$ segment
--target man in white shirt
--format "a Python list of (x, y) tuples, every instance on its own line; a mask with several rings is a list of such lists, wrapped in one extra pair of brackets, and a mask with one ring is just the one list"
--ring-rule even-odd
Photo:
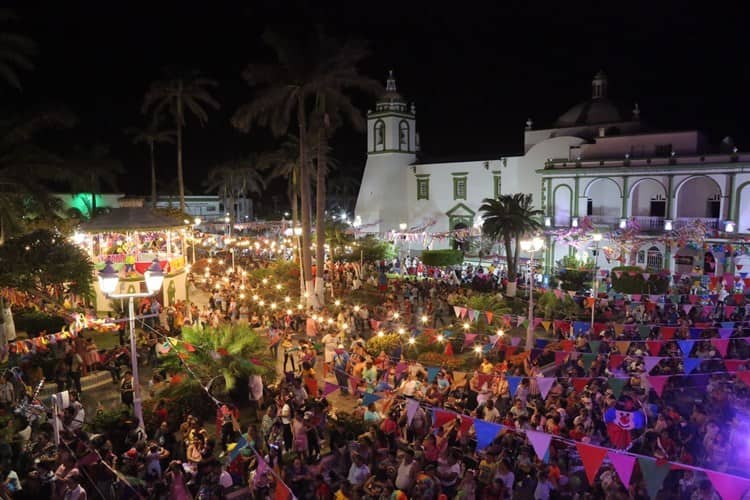
[(368, 466), (364, 462), (360, 454), (355, 453), (352, 457), (353, 461), (347, 477), (348, 480), (354, 488), (358, 488), (364, 484), (369, 477), (370, 473)]
[(460, 455), (457, 450), (453, 450), (448, 456), (446, 462), (440, 462), (437, 468), (436, 472), (441, 484), (443, 492), (447, 495), (448, 498), (452, 498), (455, 494), (455, 489), (462, 474), (462, 469), (459, 461)]
[(401, 462), (398, 467), (395, 482), (396, 488), (403, 491), (410, 491), (414, 483), (418, 466), (414, 460), (414, 451), (411, 449), (407, 449)]

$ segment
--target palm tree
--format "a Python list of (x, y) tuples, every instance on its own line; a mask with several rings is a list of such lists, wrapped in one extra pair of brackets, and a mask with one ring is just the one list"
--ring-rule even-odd
[(155, 145), (158, 143), (174, 143), (175, 136), (176, 134), (174, 130), (161, 130), (159, 129), (157, 120), (152, 120), (148, 127), (142, 129), (132, 128), (125, 130), (127, 134), (132, 136), (132, 140), (133, 144), (146, 144), (149, 149), (149, 155), (151, 171), (151, 202), (153, 207), (156, 207), (158, 197), (157, 192), (156, 166), (155, 161)]
[(298, 164), (299, 156), (299, 145), (298, 138), (294, 135), (290, 134), (281, 144), (276, 150), (265, 154), (264, 157), (265, 169), (267, 173), (265, 180), (266, 186), (275, 179), (280, 177), (287, 179), (287, 186), (286, 193), (291, 209), (293, 227), (297, 227), (299, 220), (298, 214), (299, 206), (299, 168)]
[(177, 176), (179, 191), (180, 211), (185, 213), (185, 192), (183, 170), (182, 131), (186, 123), (186, 113), (192, 113), (203, 126), (208, 119), (206, 105), (217, 110), (220, 106), (210, 93), (208, 88), (218, 86), (217, 81), (200, 76), (198, 72), (194, 71), (186, 74), (171, 77), (165, 80), (154, 82), (145, 95), (142, 110), (143, 114), (152, 111), (156, 117), (167, 111), (172, 117), (175, 123), (177, 143)]
[[(18, 70), (30, 70), (34, 68), (30, 58), (36, 54), (36, 47), (34, 42), (30, 38), (16, 33), (0, 32), (0, 76), (6, 83), (15, 88), (21, 90), (21, 85)], [(7, 23), (18, 19), (12, 9), (4, 8), (0, 8), (0, 23)]]
[(261, 194), (265, 186), (265, 180), (259, 172), (259, 155), (252, 154), (244, 158), (224, 162), (215, 166), (209, 171), (205, 184), (208, 190), (219, 193), (224, 201), (230, 215), (230, 224), (234, 225), (236, 218), (235, 201), (244, 196), (252, 194)]
[(71, 186), (74, 192), (90, 194), (89, 219), (97, 216), (97, 206), (96, 197), (106, 189), (117, 190), (117, 176), (125, 172), (119, 160), (112, 159), (109, 155), (109, 146), (99, 144), (88, 150), (78, 150), (73, 157), (66, 161), (66, 169), (71, 175)]
[(500, 195), (497, 199), (485, 198), (480, 208), (484, 220), (482, 228), (483, 233), (496, 240), (500, 240), (505, 249), (508, 277), (508, 284), (506, 290), (506, 295), (515, 297), (518, 258), (520, 251), (520, 240), (526, 234), (538, 231), (543, 227), (539, 219), (542, 214), (541, 210), (533, 208), (531, 194), (518, 193), (511, 195)]

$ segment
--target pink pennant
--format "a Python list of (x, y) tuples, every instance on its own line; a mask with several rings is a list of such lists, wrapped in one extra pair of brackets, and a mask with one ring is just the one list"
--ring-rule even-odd
[(537, 379), (537, 383), (541, 394), (543, 399), (546, 399), (548, 393), (552, 386), (557, 379), (553, 377), (542, 377)]
[(644, 363), (646, 371), (646, 372), (650, 372), (661, 360), (663, 358), (656, 356), (647, 356), (645, 357), (644, 358)]
[(326, 396), (339, 389), (340, 388), (338, 385), (330, 383), (331, 382), (325, 382), (325, 385), (323, 391), (323, 395)]
[(511, 337), (511, 345), (515, 347), (516, 346), (518, 346), (521, 340), (521, 338), (519, 337)]
[(644, 281), (648, 281), (651, 275), (650, 273), (642, 273), (642, 278), (643, 276)]
[(468, 313), (468, 309), (461, 306), (460, 311), (461, 318), (466, 318), (466, 317)]
[(542, 321), (542, 318), (534, 318), (533, 323), (533, 327), (536, 329)]
[(750, 489), (750, 480), (710, 470), (705, 470), (712, 484), (723, 500), (740, 500)]
[(713, 306), (703, 306), (703, 311), (704, 315), (706, 315), (710, 314), (713, 310)]
[(459, 306), (453, 306), (455, 315), (458, 319), (461, 315), (461, 309), (463, 309)]
[(521, 326), (526, 319), (526, 317), (522, 315), (518, 315), (517, 318), (517, 326)]
[(564, 351), (555, 351), (555, 363), (557, 366), (561, 366), (564, 362), (566, 357), (567, 357), (568, 353)]
[(406, 403), (407, 425), (410, 425), (413, 418), (416, 412), (419, 407), (419, 401), (409, 398)]
[(627, 489), (629, 486), (635, 461), (635, 457), (626, 454), (609, 451), (608, 453), (608, 457), (619, 477), (622, 483)]
[(464, 346), (470, 346), (474, 341), (477, 336), (477, 334), (472, 334), (469, 333), (465, 334)]
[(663, 375), (659, 376), (648, 376), (647, 378), (649, 383), (659, 397), (661, 397), (665, 386), (668, 381), (669, 377), (668, 375)]
[(750, 371), (737, 371), (735, 374), (744, 384), (750, 387)]
[(728, 346), (731, 339), (723, 339), (711, 338), (711, 344), (718, 350), (722, 357), (726, 357), (727, 353)]
[(735, 306), (726, 305), (725, 308), (725, 315), (726, 317), (730, 317), (734, 312), (736, 308)]
[(689, 304), (694, 304), (698, 302), (700, 297), (698, 295), (692, 294), (688, 296), (688, 301), (691, 303)]
[(528, 439), (532, 445), (536, 453), (540, 460), (544, 460), (544, 458), (548, 450), (551, 441), (552, 435), (547, 433), (530, 430), (526, 430), (526, 435)]

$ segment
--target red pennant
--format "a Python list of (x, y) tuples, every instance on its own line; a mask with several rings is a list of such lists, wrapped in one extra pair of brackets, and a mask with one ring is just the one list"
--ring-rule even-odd
[(746, 360), (732, 359), (728, 359), (724, 361), (725, 366), (728, 372), (734, 372), (738, 370), (738, 368), (747, 362)]
[(730, 339), (724, 339), (712, 338), (711, 341), (712, 345), (718, 350), (722, 357), (724, 357), (727, 355), (727, 351)]
[(454, 354), (451, 342), (447, 342), (446, 345), (444, 352), (444, 355), (452, 357)]
[(750, 386), (750, 371), (739, 371), (735, 374), (745, 385)]
[(195, 347), (191, 344), (187, 342), (184, 342), (185, 347), (188, 352), (194, 352), (196, 351)]
[(666, 384), (669, 379), (668, 375), (657, 376), (653, 376), (649, 375), (648, 378), (649, 383), (658, 396), (661, 397)]
[(485, 314), (487, 321), (488, 325), (492, 323), (493, 313), (489, 311), (488, 310)]
[(276, 485), (274, 493), (274, 500), (292, 500), (293, 496), (289, 488), (280, 480), (276, 481)]
[(455, 413), (437, 409), (433, 409), (434, 427), (441, 427), (446, 424), (455, 419), (456, 415)]
[(652, 355), (653, 356), (658, 356), (661, 350), (662, 345), (662, 341), (647, 341), (646, 343), (648, 347), (649, 351)]
[(590, 382), (591, 378), (573, 378), (572, 381), (575, 391), (578, 393), (582, 392), (586, 385)]
[(555, 363), (558, 367), (564, 363), (565, 359), (568, 355), (568, 353), (564, 351), (555, 351)]
[(572, 351), (574, 346), (574, 342), (571, 340), (564, 340), (560, 342), (562, 343), (561, 344), (563, 351), (567, 352), (571, 352)]
[(589, 445), (583, 443), (577, 442), (576, 446), (581, 457), (588, 481), (590, 485), (593, 485), (599, 469), (607, 453), (607, 449)]
[(460, 431), (462, 435), (466, 435), (469, 431), (473, 425), (474, 421), (471, 417), (465, 415), (461, 415), (461, 420)]
[(676, 327), (661, 327), (660, 329), (660, 333), (661, 333), (664, 340), (671, 340), (674, 336), (676, 329)]
[(625, 356), (621, 354), (610, 354), (609, 359), (609, 368), (613, 370), (620, 366), (623, 362), (625, 360)]

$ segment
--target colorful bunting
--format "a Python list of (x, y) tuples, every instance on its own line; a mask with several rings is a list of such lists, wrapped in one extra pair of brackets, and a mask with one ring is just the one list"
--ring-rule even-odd
[(590, 485), (593, 485), (599, 469), (607, 453), (607, 449), (578, 442), (576, 444), (577, 449), (582, 461), (586, 475)]
[(477, 442), (477, 450), (482, 450), (489, 446), (502, 429), (501, 425), (485, 421), (478, 419), (474, 419), (474, 426)]
[(654, 459), (643, 457), (638, 457), (637, 459), (641, 472), (646, 483), (647, 492), (652, 499), (656, 498), (656, 496), (661, 487), (666, 476), (669, 472), (671, 467), (667, 464), (660, 464)]
[(669, 379), (669, 375), (664, 375), (654, 376), (648, 375), (647, 379), (651, 387), (656, 393), (660, 397), (661, 397), (665, 386)]
[(531, 430), (527, 430), (526, 435), (529, 441), (533, 447), (538, 457), (543, 460), (549, 448), (552, 436), (551, 434)]
[(629, 486), (636, 458), (633, 456), (613, 451), (608, 451), (608, 457), (626, 490)]

